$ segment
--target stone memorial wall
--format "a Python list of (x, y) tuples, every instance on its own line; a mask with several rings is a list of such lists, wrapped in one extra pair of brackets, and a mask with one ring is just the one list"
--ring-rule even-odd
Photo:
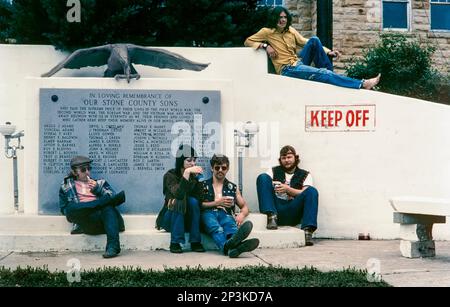
[(67, 89), (41, 89), (40, 98), (39, 214), (59, 214), (58, 189), (63, 179), (69, 172), (70, 159), (76, 155), (86, 155), (94, 160), (91, 175), (95, 178), (106, 178), (116, 191), (125, 190), (128, 199), (120, 211), (126, 213), (141, 214), (158, 212), (163, 202), (162, 187), (162, 179), (165, 172), (174, 166), (176, 148), (181, 143), (187, 143), (195, 148), (199, 156), (198, 164), (208, 169), (209, 157), (220, 148), (220, 129), (213, 129), (219, 126), (221, 112), (219, 91), (144, 90)]

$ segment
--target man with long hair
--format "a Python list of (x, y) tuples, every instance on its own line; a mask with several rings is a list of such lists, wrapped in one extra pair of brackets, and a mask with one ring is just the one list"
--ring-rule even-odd
[(169, 248), (171, 253), (182, 253), (183, 251), (181, 244), (185, 244), (185, 231), (189, 231), (189, 239), (192, 251), (199, 252), (206, 252), (201, 242), (200, 225), (200, 214), (202, 185), (198, 180), (198, 176), (203, 173), (203, 169), (196, 164), (197, 155), (194, 149), (188, 145), (182, 144), (177, 150), (175, 162), (175, 168), (167, 171), (163, 178), (163, 193), (165, 197), (164, 204), (158, 215), (156, 222), (156, 229), (162, 228), (171, 233), (170, 246)]
[(305, 233), (305, 241), (307, 246), (313, 245), (312, 234), (317, 228), (318, 200), (318, 192), (313, 186), (313, 179), (309, 172), (298, 167), (300, 160), (298, 155), (294, 147), (287, 145), (280, 149), (279, 165), (274, 167), (266, 173), (258, 176), (257, 181), (257, 190), (260, 212), (267, 214), (267, 229), (277, 229), (279, 225), (295, 226), (301, 223), (301, 228)]
[[(245, 40), (244, 45), (256, 49), (265, 49), (274, 66), (276, 73), (285, 76), (331, 84), (338, 86), (357, 89), (363, 88), (370, 89), (377, 85), (380, 80), (380, 75), (370, 79), (362, 80), (352, 78), (334, 73), (332, 64), (328, 57), (339, 57), (340, 52), (336, 50), (331, 50), (323, 46), (317, 37), (313, 37), (308, 40), (303, 37), (298, 31), (291, 26), (292, 20), (292, 16), (286, 8), (278, 6), (274, 8), (271, 12), (267, 26)], [(299, 58), (297, 54), (299, 48), (303, 48)], [(313, 62), (315, 67), (309, 66)]]

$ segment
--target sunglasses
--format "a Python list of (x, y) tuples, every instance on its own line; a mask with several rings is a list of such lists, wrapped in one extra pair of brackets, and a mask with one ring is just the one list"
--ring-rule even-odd
[(225, 171), (229, 168), (226, 166), (214, 166), (214, 170), (216, 171), (220, 171), (221, 170)]
[(87, 171), (89, 171), (93, 168), (90, 166), (85, 166), (87, 167), (82, 167), (78, 170), (80, 170), (80, 172), (85, 173)]

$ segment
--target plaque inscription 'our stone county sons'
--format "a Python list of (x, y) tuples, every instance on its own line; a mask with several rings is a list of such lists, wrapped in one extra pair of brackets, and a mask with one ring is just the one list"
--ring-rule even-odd
[(104, 177), (117, 190), (125, 190), (127, 201), (120, 209), (124, 213), (140, 214), (157, 212), (163, 203), (162, 186), (162, 179), (165, 172), (174, 166), (174, 152), (180, 143), (187, 143), (195, 148), (199, 156), (198, 163), (206, 168), (210, 156), (220, 150), (220, 91), (144, 90), (85, 89), (40, 89), (39, 187), (39, 214), (59, 214), (58, 193), (61, 182), (68, 172), (70, 160), (74, 155), (86, 155), (93, 159), (92, 178)]

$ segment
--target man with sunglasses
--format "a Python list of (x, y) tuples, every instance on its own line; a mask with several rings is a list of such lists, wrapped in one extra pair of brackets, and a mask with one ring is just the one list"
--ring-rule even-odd
[[(229, 169), (229, 158), (223, 155), (214, 155), (210, 161), (213, 177), (204, 181), (202, 210), (201, 217), (205, 232), (211, 236), (220, 250), (231, 258), (235, 258), (244, 252), (249, 252), (257, 248), (260, 241), (256, 238), (245, 240), (249, 235), (253, 226), (251, 221), (244, 221), (249, 213), (248, 207), (237, 186), (225, 177)], [(239, 207), (240, 211), (236, 216), (235, 214), (235, 204)]]
[(307, 246), (313, 245), (312, 234), (317, 228), (318, 200), (318, 192), (313, 186), (313, 179), (309, 172), (298, 167), (300, 160), (293, 146), (287, 145), (280, 150), (279, 165), (274, 167), (266, 173), (258, 176), (257, 181), (257, 192), (260, 212), (267, 215), (267, 229), (273, 230), (278, 228), (278, 225), (283, 225), (294, 226), (300, 224), (305, 233), (305, 242)]
[(125, 194), (123, 191), (116, 194), (106, 180), (103, 179), (93, 180), (90, 173), (92, 160), (84, 156), (76, 156), (70, 161), (71, 170), (67, 177), (64, 178), (59, 191), (59, 203), (62, 214), (66, 216), (67, 220), (72, 223), (78, 224), (82, 231), (76, 232), (92, 235), (107, 234), (107, 242), (103, 258), (111, 258), (117, 256), (120, 252), (119, 232), (125, 230), (123, 218), (115, 206), (120, 205), (125, 202)]

